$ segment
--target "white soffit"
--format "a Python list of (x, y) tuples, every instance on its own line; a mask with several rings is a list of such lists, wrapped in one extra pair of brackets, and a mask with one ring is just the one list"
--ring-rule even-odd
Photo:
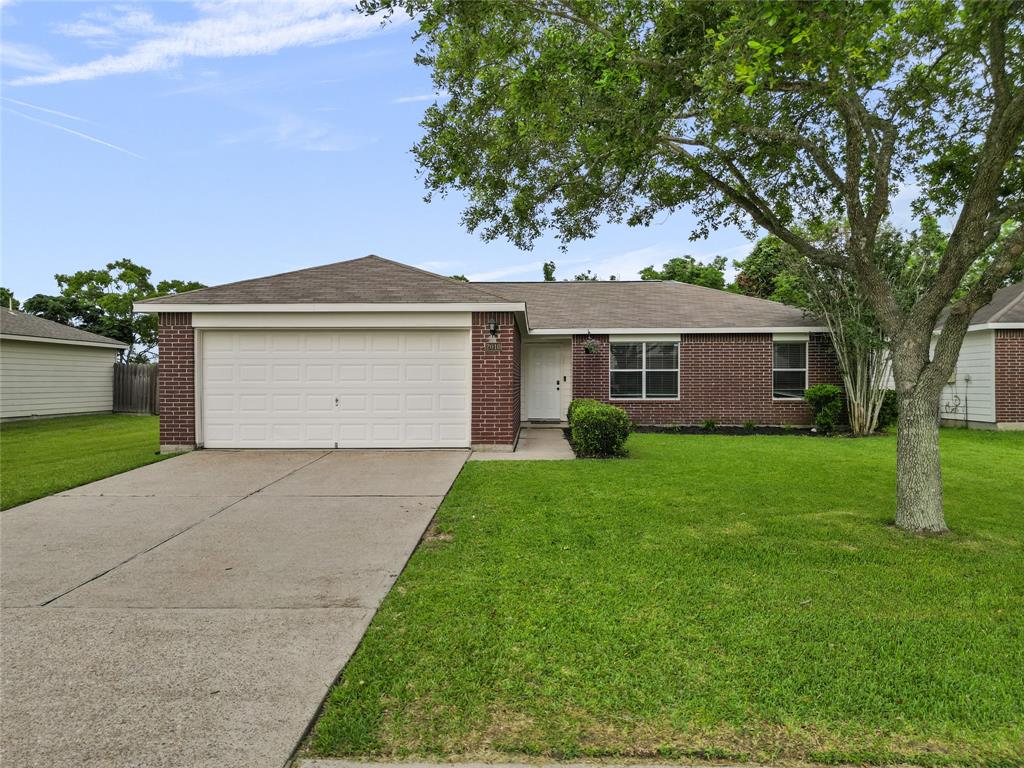
[(637, 342), (641, 341), (662, 342), (680, 342), (680, 333), (667, 334), (665, 333), (648, 333), (646, 334), (615, 334), (609, 336), (610, 342)]
[(191, 326), (202, 329), (223, 328), (253, 329), (286, 328), (469, 328), (471, 324), (471, 312), (327, 312), (313, 314), (300, 312), (287, 313), (247, 312), (193, 312)]
[(781, 333), (773, 333), (772, 336), (774, 342), (807, 342), (809, 339), (809, 333), (791, 332), (785, 332)]

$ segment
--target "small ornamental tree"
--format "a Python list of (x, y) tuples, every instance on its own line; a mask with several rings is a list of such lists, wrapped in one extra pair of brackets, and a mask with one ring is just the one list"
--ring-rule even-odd
[[(487, 238), (503, 236), (526, 248), (549, 229), (565, 242), (590, 236), (606, 220), (645, 224), (683, 207), (694, 214), (697, 238), (722, 225), (736, 225), (752, 235), (761, 227), (791, 246), (808, 262), (850, 272), (891, 342), (893, 373), (899, 404), (896, 523), (910, 532), (945, 532), (938, 437), (938, 401), (974, 312), (984, 305), (1024, 252), (1024, 228), (1013, 224), (1024, 211), (1024, 12), (1014, 0), (866, 0), (665, 2), (661, 0), (506, 0), (497, 3), (444, 0), (362, 0), (366, 12), (408, 12), (418, 23), (419, 62), (430, 67), (436, 88), (450, 97), (426, 110), (423, 137), (414, 150), (431, 194), (459, 189), (468, 197), (463, 223)], [(877, 234), (900, 190), (914, 190), (916, 210), (951, 216), (955, 222), (939, 266), (911, 303), (896, 293), (874, 259)], [(799, 233), (794, 223), (816, 219), (848, 224), (847, 242), (838, 250)], [(943, 312), (947, 316), (930, 354), (933, 333)]]

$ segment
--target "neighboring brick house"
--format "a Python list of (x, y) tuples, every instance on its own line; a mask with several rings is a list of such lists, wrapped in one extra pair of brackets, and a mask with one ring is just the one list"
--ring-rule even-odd
[[(593, 397), (622, 406), (636, 423), (648, 425), (700, 424), (709, 419), (723, 425), (807, 425), (812, 422), (803, 391), (815, 382), (841, 383), (835, 357), (825, 330), (797, 309), (773, 302), (671, 281), (603, 282), (464, 283), (373, 256), (155, 299), (136, 305), (136, 310), (159, 314), (161, 443), (163, 451), (200, 446), (225, 448), (468, 447), (502, 450), (514, 449), (522, 422), (563, 420), (572, 397)], [(1011, 418), (1020, 420), (1020, 331), (998, 339), (1000, 354), (1010, 362), (1000, 407)]]
[(1019, 430), (1024, 429), (1024, 281), (998, 290), (990, 303), (976, 312), (964, 340), (954, 372), (944, 390), (940, 407), (940, 415), (945, 425), (965, 425), (973, 428)]

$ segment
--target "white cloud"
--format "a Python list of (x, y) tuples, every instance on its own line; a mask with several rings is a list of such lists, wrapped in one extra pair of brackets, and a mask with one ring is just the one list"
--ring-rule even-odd
[(396, 98), (391, 101), (392, 104), (400, 104), (433, 101), (437, 99), (444, 98), (448, 94), (438, 94), (430, 93), (428, 94), (421, 94), (408, 96), (404, 96)]
[(82, 39), (88, 42), (106, 46), (125, 36), (139, 36), (161, 32), (169, 32), (172, 28), (158, 25), (152, 13), (148, 11), (130, 7), (115, 6), (111, 8), (102, 7), (84, 14), (76, 21), (57, 25), (54, 30), (59, 34), (69, 37)]
[(20, 112), (20, 111), (9, 108), (4, 108), (9, 112), (23, 118), (43, 125), (78, 137), (99, 145), (106, 147), (138, 159), (144, 159), (142, 156), (124, 148), (85, 133)]
[(327, 0), (311, 0), (287, 2), (238, 2), (220, 0), (197, 3), (198, 18), (189, 22), (159, 25), (144, 13), (132, 11), (110, 19), (83, 18), (84, 24), (66, 26), (65, 33), (93, 39), (129, 34), (142, 37), (128, 45), (125, 52), (107, 55), (89, 62), (63, 67), (16, 79), (11, 85), (45, 84), (94, 79), (111, 75), (136, 73), (175, 68), (188, 58), (218, 58), (272, 54), (287, 48), (310, 45), (320, 45), (367, 36), (380, 29), (380, 20)]
[(275, 146), (284, 149), (319, 152), (341, 152), (355, 150), (373, 142), (374, 140), (350, 135), (340, 131), (328, 124), (309, 120), (294, 114), (288, 114), (279, 117), (270, 123), (247, 131), (225, 137), (221, 142), (228, 144), (260, 143)]
[(0, 65), (4, 69), (15, 69), (20, 71), (38, 73), (49, 73), (57, 70), (59, 66), (47, 52), (30, 45), (15, 43), (5, 40), (0, 47)]

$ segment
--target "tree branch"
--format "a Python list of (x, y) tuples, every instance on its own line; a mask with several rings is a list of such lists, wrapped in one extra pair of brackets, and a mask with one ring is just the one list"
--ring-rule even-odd
[(945, 380), (945, 363), (953, 364), (958, 356), (966, 331), (975, 312), (990, 301), (995, 291), (1024, 254), (1024, 224), (1006, 239), (999, 254), (992, 260), (977, 282), (965, 296), (953, 304), (937, 340), (932, 362), (922, 376), (922, 383), (926, 386), (940, 386)]
[(739, 132), (760, 138), (791, 142), (803, 148), (814, 160), (816, 165), (835, 187), (841, 192), (846, 188), (846, 181), (840, 176), (824, 148), (803, 136), (793, 132), (754, 126), (744, 126), (740, 125), (735, 127)]
[(793, 247), (801, 254), (817, 263), (840, 268), (846, 266), (846, 259), (839, 255), (816, 247), (784, 225), (757, 195), (751, 195), (722, 179), (703, 165), (697, 156), (678, 143), (665, 141), (665, 146), (675, 157), (684, 159), (691, 168), (710, 182), (712, 186), (730, 201), (748, 213), (755, 222)]
[(954, 294), (970, 266), (998, 237), (999, 228), (991, 226), (1005, 169), (1024, 141), (1024, 90), (1013, 95), (1002, 109), (997, 108), (993, 111), (977, 163), (974, 179), (965, 197), (961, 212), (950, 236), (948, 246), (941, 260), (935, 281), (918, 302), (921, 312), (915, 313), (920, 322), (932, 323)]

